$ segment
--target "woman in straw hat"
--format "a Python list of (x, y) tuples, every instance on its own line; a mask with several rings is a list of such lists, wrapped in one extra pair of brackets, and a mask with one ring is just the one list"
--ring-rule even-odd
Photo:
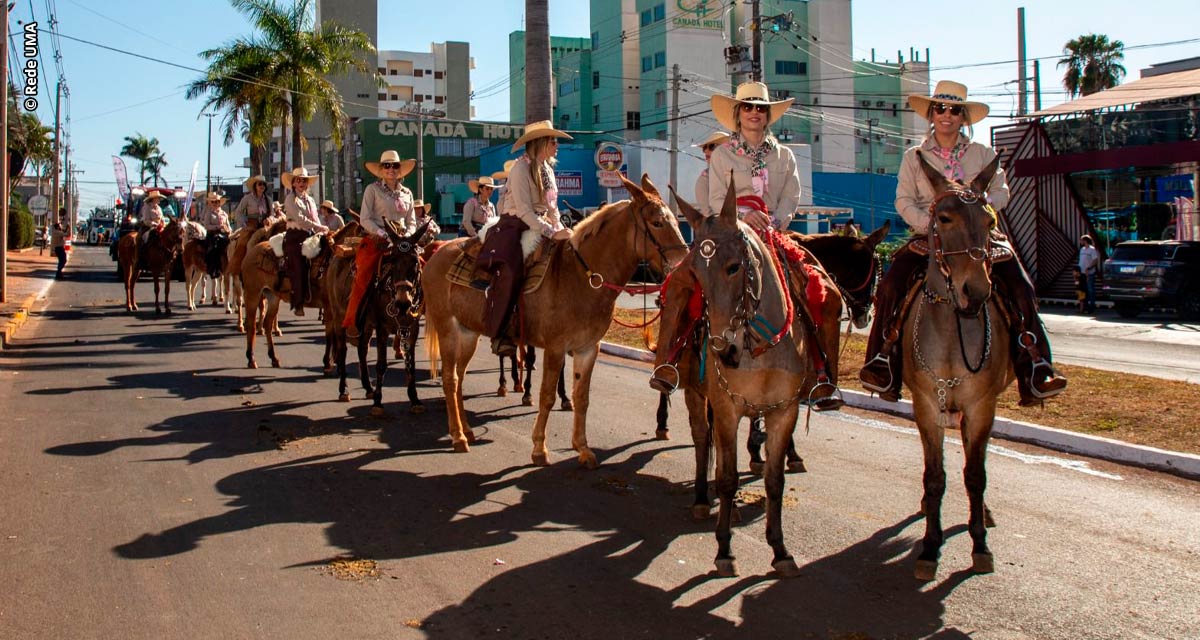
[(152, 233), (156, 233), (162, 230), (165, 224), (165, 218), (160, 204), (164, 197), (157, 189), (147, 192), (141, 205), (139, 212), (141, 220), (141, 227), (140, 238), (143, 244), (148, 241)]
[(490, 199), (497, 185), (495, 179), (491, 176), (484, 176), (469, 181), (468, 185), (471, 191), (476, 195), (464, 204), (462, 218), (462, 235), (466, 237), (476, 237), (479, 229), (489, 220), (497, 215), (496, 210)]
[(201, 214), (199, 222), (205, 228), (207, 233), (201, 245), (205, 248), (205, 260), (207, 273), (211, 276), (217, 277), (221, 270), (221, 258), (227, 248), (228, 236), (231, 232), (228, 215), (221, 206), (227, 201), (225, 197), (216, 192), (212, 192), (206, 195), (206, 211)]
[(528, 229), (536, 229), (543, 237), (561, 240), (571, 238), (571, 230), (562, 227), (557, 205), (558, 193), (553, 167), (560, 139), (572, 139), (569, 135), (553, 128), (552, 123), (547, 120), (526, 124), (524, 134), (512, 145), (512, 152), (524, 146), (525, 152), (511, 167), (506, 185), (507, 194), (497, 223), (488, 234), (477, 258), (477, 267), (494, 275), (486, 294), (485, 332), (492, 340), (492, 353), (503, 356), (510, 356), (516, 353), (516, 344), (507, 334), (512, 313), (524, 274), (524, 260), (520, 241), (522, 233)]
[(267, 192), (267, 182), (265, 176), (261, 175), (250, 176), (244, 183), (245, 194), (239, 202), (233, 213), (234, 224), (236, 228), (241, 229), (252, 225), (257, 229), (272, 212), (272, 201)]
[[(920, 166), (923, 158), (948, 179), (967, 184), (997, 155), (991, 148), (971, 140), (972, 126), (987, 116), (989, 109), (986, 104), (967, 100), (967, 87), (957, 82), (939, 81), (931, 97), (917, 95), (909, 96), (908, 102), (912, 110), (929, 122), (928, 132), (921, 144), (906, 151), (899, 172), (895, 205), (900, 215), (916, 233), (923, 234), (929, 227), (931, 205), (936, 194)], [(993, 280), (1006, 297), (1016, 305), (1020, 316), (1012, 326), (1014, 358), (1022, 406), (1037, 403), (1062, 391), (1068, 381), (1056, 373), (1050, 363), (1051, 355), (1046, 335), (1038, 314), (1035, 291), (1018, 259), (993, 264)], [(891, 267), (881, 281), (875, 296), (876, 319), (872, 326), (867, 348), (866, 363), (859, 373), (863, 386), (890, 401), (898, 400), (902, 382), (901, 359), (896, 349), (898, 337), (885, 341), (884, 337), (899, 320), (899, 304), (914, 273), (926, 267), (926, 258), (908, 249), (907, 245), (894, 253)], [(1004, 208), (1010, 197), (1003, 169), (998, 167), (985, 194), (995, 209)], [(993, 231), (992, 243), (1005, 243), (1003, 236)]]
[(322, 224), (326, 226), (332, 233), (343, 227), (345, 223), (343, 219), (340, 215), (340, 211), (331, 200), (324, 200), (320, 206), (320, 217)]
[(695, 189), (697, 209), (705, 216), (711, 215), (709, 207), (709, 182), (708, 178), (709, 172), (708, 164), (715, 149), (729, 139), (730, 135), (723, 131), (715, 131), (694, 146), (699, 147), (704, 154), (706, 165), (705, 169), (701, 172), (696, 182)]
[(414, 160), (402, 160), (394, 149), (382, 152), (379, 162), (365, 162), (366, 169), (379, 179), (364, 190), (359, 222), (367, 234), (359, 245), (355, 255), (357, 272), (342, 325), (345, 329), (350, 340), (357, 340), (361, 331), (358, 321), (358, 311), (361, 300), (374, 276), (378, 263), (390, 239), (385, 228), (389, 222), (399, 223), (406, 234), (414, 232), (417, 225), (412, 192), (400, 182), (412, 171), (416, 164)]
[(301, 246), (304, 241), (315, 233), (326, 233), (329, 229), (320, 222), (317, 205), (314, 198), (308, 191), (310, 182), (317, 178), (317, 174), (310, 174), (305, 167), (297, 167), (290, 172), (282, 173), (281, 178), (282, 186), (288, 191), (283, 207), (287, 222), (287, 228), (284, 238), (284, 250), (288, 268), (288, 275), (292, 284), (291, 306), (294, 314), (301, 317), (305, 315), (304, 308), (310, 292), (307, 261), (303, 255)]

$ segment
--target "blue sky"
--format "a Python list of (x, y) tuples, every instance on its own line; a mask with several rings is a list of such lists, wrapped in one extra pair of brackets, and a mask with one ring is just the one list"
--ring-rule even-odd
[[(200, 103), (183, 99), (184, 88), (199, 72), (133, 57), (69, 39), (78, 39), (196, 69), (204, 67), (197, 52), (220, 45), (251, 30), (246, 21), (223, 0), (104, 0), (18, 0), (10, 18), (10, 30), (16, 32), (34, 16), (42, 28), (48, 28), (48, 7), (53, 7), (60, 33), (62, 64), (71, 93), (70, 105), (73, 158), (80, 170), (81, 214), (115, 196), (110, 156), (119, 152), (124, 136), (139, 132), (158, 138), (170, 164), (164, 173), (172, 185), (186, 184), (193, 162), (200, 161), (199, 182), (204, 178), (208, 121), (198, 117)], [(1072, 0), (974, 3), (946, 0), (899, 3), (877, 0), (853, 1), (853, 54), (856, 59), (868, 58), (873, 47), (878, 59), (895, 60), (897, 50), (930, 49), (934, 80), (953, 79), (967, 83), (975, 97), (991, 104), (993, 114), (1007, 115), (1015, 110), (1016, 97), (1011, 83), (1017, 76), (1016, 63), (942, 70), (938, 67), (1012, 60), (1016, 58), (1016, 7), (1026, 6), (1027, 53), (1031, 57), (1058, 56), (1066, 40), (1091, 31), (1123, 40), (1128, 47), (1197, 38), (1195, 0), (1157, 0), (1139, 5), (1117, 0)], [(431, 41), (468, 41), (477, 66), (472, 75), (473, 86), (481, 89), (508, 75), (507, 33), (522, 28), (523, 0), (454, 0), (444, 5), (454, 11), (437, 11), (439, 5), (408, 0), (380, 0), (379, 47), (385, 49), (427, 51)], [(1137, 79), (1138, 70), (1157, 62), (1200, 56), (1200, 41), (1186, 44), (1129, 49), (1126, 54), (1127, 79)], [(551, 31), (556, 35), (587, 37), (589, 33), (587, 3), (582, 0), (551, 0)], [(43, 48), (39, 114), (45, 122), (53, 122), (54, 62), (50, 35), (41, 33), (40, 44)], [(248, 171), (237, 167), (247, 154), (243, 145), (224, 148), (214, 127), (212, 175), (245, 177)], [(500, 91), (474, 101), (478, 120), (507, 120), (508, 91)], [(1043, 107), (1065, 101), (1053, 60), (1043, 60)], [(991, 117), (975, 135), (986, 142), (988, 126), (1005, 122)], [(773, 0), (764, 0), (763, 13), (772, 13)], [(16, 61), (25, 62), (18, 48)]]

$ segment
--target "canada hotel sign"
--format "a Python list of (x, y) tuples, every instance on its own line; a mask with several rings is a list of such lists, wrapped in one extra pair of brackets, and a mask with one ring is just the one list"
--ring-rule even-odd
[(679, 12), (672, 18), (672, 23), (675, 27), (686, 28), (716, 30), (724, 30), (724, 23), (720, 9), (709, 5), (720, 4), (715, 0), (676, 0), (676, 6)]
[(514, 140), (522, 135), (523, 127), (516, 125), (468, 123), (452, 121), (408, 120), (379, 120), (378, 131), (381, 136), (425, 136), (447, 138), (457, 138), (480, 137), (490, 140)]

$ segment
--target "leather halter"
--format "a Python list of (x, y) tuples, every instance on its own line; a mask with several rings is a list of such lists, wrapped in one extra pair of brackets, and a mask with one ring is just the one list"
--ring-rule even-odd
[[(612, 284), (607, 281), (602, 274), (592, 270), (578, 248), (571, 244), (572, 251), (585, 272), (589, 286), (594, 289), (607, 288), (611, 290), (638, 294), (651, 293), (662, 288), (640, 288), (634, 291), (625, 286)], [(660, 256), (665, 271), (669, 272), (669, 262), (666, 256), (666, 248), (655, 238), (643, 216), (638, 215), (635, 211), (632, 200), (627, 210), (635, 221), (635, 225), (642, 231), (641, 237), (648, 238)], [(681, 248), (685, 250), (689, 248), (685, 245), (672, 245), (670, 249)], [(639, 265), (645, 261), (639, 261)]]
[[(942, 246), (942, 239), (938, 231), (936, 209), (941, 202), (950, 197), (956, 197), (964, 204), (974, 204), (984, 199), (984, 195), (967, 188), (951, 188), (937, 195), (929, 206), (930, 217), (929, 246), (930, 252), (939, 270), (949, 283), (951, 278), (951, 273), (949, 265), (945, 259), (950, 256), (965, 255), (977, 262), (983, 262), (985, 270), (990, 274), (993, 261), (992, 253), (986, 239), (983, 246), (971, 246), (964, 249), (952, 251), (943, 251)], [(996, 216), (990, 205), (985, 202), (983, 206), (992, 216), (992, 224), (989, 229), (995, 227)]]

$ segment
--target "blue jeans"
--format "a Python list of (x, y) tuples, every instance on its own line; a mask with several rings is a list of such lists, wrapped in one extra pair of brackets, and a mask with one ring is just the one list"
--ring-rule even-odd
[(1086, 274), (1086, 288), (1085, 311), (1090, 312), (1095, 312), (1096, 308), (1096, 297), (1095, 293), (1096, 289), (1096, 279), (1097, 275), (1095, 272)]
[(58, 263), (56, 277), (57, 278), (61, 279), (64, 267), (67, 261), (67, 256), (65, 247), (60, 246), (53, 248), (54, 255), (58, 258)]

